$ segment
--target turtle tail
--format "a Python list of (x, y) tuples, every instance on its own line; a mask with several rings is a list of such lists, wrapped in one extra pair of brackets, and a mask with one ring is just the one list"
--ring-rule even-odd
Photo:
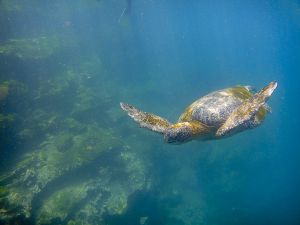
[(139, 110), (131, 105), (124, 103), (121, 102), (120, 105), (123, 110), (135, 121), (140, 124), (140, 126), (151, 130), (158, 133), (165, 133), (166, 129), (172, 125), (170, 122), (165, 119), (151, 113), (143, 112)]

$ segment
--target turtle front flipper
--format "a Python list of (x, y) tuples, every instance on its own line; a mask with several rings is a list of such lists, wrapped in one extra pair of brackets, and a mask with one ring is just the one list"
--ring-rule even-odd
[(162, 133), (164, 133), (168, 127), (170, 127), (172, 124), (165, 119), (153, 114), (141, 111), (131, 105), (124, 103), (121, 102), (120, 105), (123, 110), (126, 111), (129, 116), (135, 120), (133, 121), (135, 121), (140, 124), (141, 127), (147, 128), (155, 132)]
[(242, 124), (252, 119), (252, 118), (265, 103), (269, 98), (277, 86), (277, 82), (271, 82), (270, 84), (263, 88), (260, 92), (256, 93), (253, 97), (250, 98), (245, 100), (242, 104), (231, 113), (223, 125), (217, 130), (216, 135), (218, 136), (222, 136), (233, 130), (233, 129), (238, 127)]

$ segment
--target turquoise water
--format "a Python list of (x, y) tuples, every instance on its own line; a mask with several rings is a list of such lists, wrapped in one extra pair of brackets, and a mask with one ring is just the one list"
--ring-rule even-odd
[[(0, 224), (59, 224), (154, 225), (285, 224), (300, 224), (299, 166), (300, 160), (298, 134), (299, 121), (300, 23), (300, 3), (296, 1), (234, 1), (106, 0), (65, 0), (61, 1), (1, 0), (0, 8)], [(273, 111), (258, 128), (240, 133), (225, 139), (209, 141), (193, 141), (180, 145), (169, 145), (164, 143), (162, 135), (140, 128), (120, 109), (119, 102), (127, 102), (144, 111), (154, 113), (174, 123), (190, 103), (210, 92), (237, 85), (250, 85), (259, 90), (272, 81), (278, 81), (278, 86), (268, 102)]]

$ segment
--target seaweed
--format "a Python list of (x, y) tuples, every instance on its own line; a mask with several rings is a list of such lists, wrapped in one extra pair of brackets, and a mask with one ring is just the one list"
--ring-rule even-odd
[(64, 41), (66, 38), (53, 35), (54, 36), (46, 35), (48, 36), (43, 36), (32, 38), (11, 39), (7, 41), (0, 44), (0, 55), (9, 56), (15, 57), (22, 60), (39, 60), (43, 59), (48, 58), (58, 52), (62, 49), (73, 45), (72, 41)]

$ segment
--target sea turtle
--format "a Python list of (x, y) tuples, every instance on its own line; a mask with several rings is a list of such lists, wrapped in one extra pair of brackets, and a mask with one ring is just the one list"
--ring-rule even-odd
[(180, 117), (177, 123), (173, 124), (165, 119), (151, 113), (143, 112), (128, 104), (120, 102), (121, 108), (142, 127), (147, 128), (155, 132), (163, 134), (165, 142), (169, 143), (180, 144), (195, 139), (205, 140), (226, 137), (241, 131), (257, 127), (265, 118), (266, 112), (270, 110), (266, 103), (268, 99), (277, 86), (277, 82), (272, 82), (255, 94), (252, 91), (248, 86), (237, 86), (212, 92), (189, 105)]

